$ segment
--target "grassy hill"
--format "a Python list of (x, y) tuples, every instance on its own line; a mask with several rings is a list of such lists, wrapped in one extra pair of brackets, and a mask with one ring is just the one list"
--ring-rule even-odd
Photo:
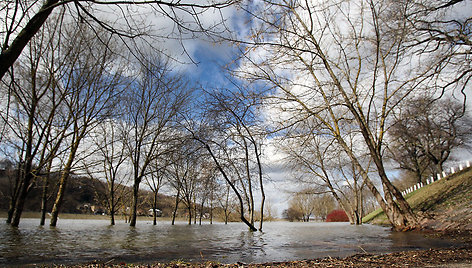
[[(472, 168), (468, 168), (435, 182), (405, 196), (406, 199), (415, 212), (422, 217), (421, 224), (423, 228), (443, 231), (462, 230), (472, 231)], [(385, 215), (380, 208), (363, 218), (363, 222), (367, 222), (375, 224), (389, 224)]]
[[(61, 213), (70, 213), (74, 214), (91, 213), (90, 211), (85, 211), (81, 208), (85, 204), (102, 207), (106, 207), (106, 184), (102, 181), (93, 178), (82, 176), (72, 175), (68, 181), (64, 198), (64, 202), (61, 209)], [(9, 207), (11, 194), (14, 181), (14, 174), (10, 175), (5, 172), (0, 170), (0, 211), (7, 211)], [(25, 212), (40, 212), (41, 199), (43, 188), (41, 180), (33, 183), (27, 198), (24, 209)], [(170, 216), (172, 212), (175, 201), (174, 197), (158, 194), (158, 208), (162, 210), (165, 216)], [(144, 189), (140, 190), (140, 196), (138, 208), (145, 213), (152, 207), (153, 196), (151, 192)], [(52, 174), (50, 184), (48, 195), (48, 211), (51, 211), (53, 203), (57, 193), (57, 187), (59, 179), (58, 174)], [(118, 185), (114, 187), (125, 187), (125, 201), (130, 207), (131, 201), (132, 187)], [(140, 187), (145, 188), (144, 184)]]

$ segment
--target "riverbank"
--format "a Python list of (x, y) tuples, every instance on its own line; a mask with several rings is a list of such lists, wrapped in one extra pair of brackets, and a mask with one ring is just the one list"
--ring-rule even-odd
[[(472, 234), (472, 167), (470, 167), (451, 175), (408, 194), (405, 197), (415, 213), (419, 216), (421, 229), (435, 231), (433, 232), (455, 234), (460, 236), (463, 234)], [(389, 223), (385, 215), (380, 208), (363, 218), (363, 222), (382, 225), (388, 225)]]
[[(110, 220), (110, 215), (83, 214), (61, 213), (59, 215), (59, 221), (62, 219), (87, 220)], [(39, 220), (41, 216), (41, 212), (31, 212), (27, 211), (22, 213), (22, 219), (37, 219)], [(137, 219), (139, 221), (144, 221), (153, 222), (153, 217), (151, 216), (138, 216)], [(115, 222), (126, 222), (124, 216), (120, 215), (115, 215)], [(168, 222), (173, 219), (170, 217), (158, 217), (157, 220), (159, 222)], [(7, 211), (0, 211), (0, 218), (7, 218)], [(177, 217), (175, 221), (188, 221), (188, 219), (183, 217)], [(202, 222), (208, 223), (210, 221), (207, 219), (203, 219)], [(51, 217), (47, 214), (46, 218), (48, 221)], [(197, 223), (198, 225), (198, 220)]]
[(189, 263), (177, 261), (166, 263), (140, 264), (115, 263), (111, 260), (106, 263), (92, 263), (83, 265), (69, 266), (73, 268), (91, 267), (134, 267), (138, 268), (145, 267), (153, 267), (157, 268), (166, 267), (195, 267), (199, 268), (220, 267), (247, 267), (251, 268), (268, 267), (360, 267), (455, 267), (459, 268), (466, 267), (472, 267), (472, 247), (466, 247), (462, 248), (442, 249), (417, 250), (404, 251), (386, 254), (358, 254), (343, 258), (323, 258), (308, 260), (252, 264), (239, 263), (231, 264), (224, 264), (212, 262)]

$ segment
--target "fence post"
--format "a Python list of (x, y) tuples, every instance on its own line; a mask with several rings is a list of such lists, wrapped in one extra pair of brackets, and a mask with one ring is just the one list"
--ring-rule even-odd
[(451, 174), (454, 174), (455, 172), (455, 171), (454, 167), (451, 167)]
[(464, 169), (463, 168), (462, 164), (463, 163), (459, 164), (459, 169), (460, 171)]
[(439, 174), (437, 174), (438, 181), (439, 180), (441, 179), (441, 175)]
[(442, 172), (443, 178), (447, 177), (446, 176), (446, 175), (445, 171)]
[(469, 159), (466, 163), (467, 167), (470, 167), (470, 162)]

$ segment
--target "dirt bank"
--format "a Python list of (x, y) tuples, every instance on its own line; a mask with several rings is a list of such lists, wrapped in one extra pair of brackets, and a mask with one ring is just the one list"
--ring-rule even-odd
[(204, 268), (216, 267), (284, 267), (462, 267), (472, 267), (472, 247), (468, 246), (463, 248), (443, 249), (415, 250), (398, 252), (387, 254), (371, 255), (373, 254), (358, 254), (343, 258), (324, 258), (309, 260), (255, 264), (235, 263), (237, 264), (222, 264), (213, 262), (191, 263), (187, 263), (178, 261), (167, 263), (141, 264), (113, 263), (113, 260), (106, 263), (93, 263), (82, 265), (73, 266), (73, 268), (90, 267), (171, 267), (193, 267)]
[[(432, 230), (436, 232), (455, 233), (472, 233), (472, 167), (470, 167), (426, 186), (420, 189), (406, 195), (406, 199), (414, 211), (419, 216), (420, 222), (420, 227), (425, 230)], [(386, 225), (390, 223), (380, 208), (363, 218), (364, 222)]]

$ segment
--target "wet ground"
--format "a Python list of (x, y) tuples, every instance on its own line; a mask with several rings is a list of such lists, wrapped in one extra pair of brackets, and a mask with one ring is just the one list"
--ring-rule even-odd
[(37, 219), (23, 219), (18, 229), (5, 224), (0, 224), (0, 266), (48, 265), (72, 265), (88, 263), (110, 264), (131, 263), (144, 263), (148, 264), (163, 263), (167, 265), (174, 262), (183, 263), (204, 263), (208, 262), (225, 264), (244, 263), (268, 263), (287, 262), (328, 257), (341, 258), (358, 254), (383, 254), (395, 252), (408, 252), (414, 250), (445, 249), (464, 246), (463, 242), (445, 237), (439, 237), (434, 234), (411, 232), (406, 233), (392, 232), (389, 228), (371, 225), (355, 226), (344, 223), (304, 223), (270, 222), (265, 224), (263, 232), (249, 232), (243, 224), (237, 223), (226, 225), (220, 223), (188, 226), (183, 222), (173, 226), (166, 222), (159, 222), (156, 227), (147, 222), (139, 222), (135, 229), (121, 222), (114, 226), (109, 226), (107, 220), (61, 220), (56, 228), (39, 227)]
[(224, 264), (213, 262), (187, 263), (179, 261), (165, 263), (143, 264), (111, 263), (93, 263), (76, 266), (73, 268), (90, 267), (177, 267), (196, 267), (200, 268), (207, 267), (247, 267), (251, 268), (268, 267), (365, 267), (442, 267), (461, 268), (472, 267), (472, 248), (456, 248), (452, 249), (439, 249), (419, 250), (405, 251), (386, 254), (375, 255), (369, 254), (358, 254), (343, 258), (324, 258), (309, 260), (286, 262), (279, 262), (255, 264), (246, 264), (241, 262), (233, 264)]

